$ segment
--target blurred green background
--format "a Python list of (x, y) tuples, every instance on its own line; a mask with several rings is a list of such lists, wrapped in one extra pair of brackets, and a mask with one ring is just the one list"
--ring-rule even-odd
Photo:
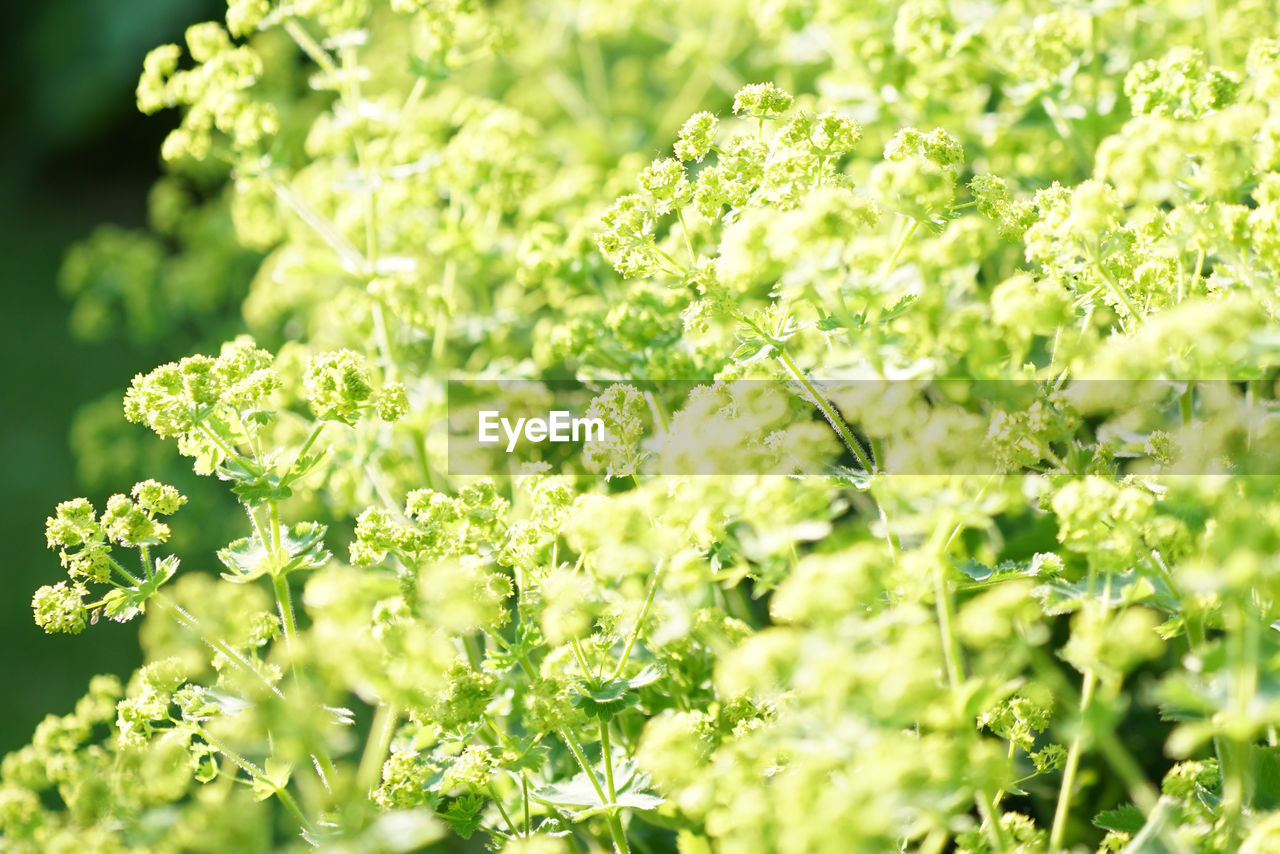
[[(49, 0), (11, 7), (0, 58), (8, 85), (2, 89), (4, 167), (0, 183), (0, 252), (5, 262), (6, 309), (0, 315), (4, 368), (0, 444), (4, 451), (0, 522), (0, 541), (8, 546), (0, 598), (0, 679), (5, 700), (0, 717), (0, 755), (27, 742), (34, 726), (46, 713), (69, 711), (91, 675), (100, 672), (128, 673), (138, 662), (135, 625), (108, 625), (78, 636), (45, 636), (32, 622), (29, 603), (33, 590), (62, 576), (55, 555), (44, 548), (43, 522), (58, 501), (84, 494), (100, 505), (107, 495), (88, 492), (77, 481), (69, 434), (76, 409), (126, 387), (133, 374), (185, 353), (180, 341), (169, 340), (140, 348), (122, 338), (90, 346), (72, 339), (67, 324), (69, 305), (57, 289), (57, 270), (66, 248), (103, 222), (137, 227), (145, 221), (147, 191), (159, 174), (159, 145), (177, 116), (143, 117), (135, 111), (133, 91), (145, 52), (158, 44), (180, 40), (187, 25), (218, 17), (224, 5), (204, 0)], [(120, 483), (113, 490), (126, 491), (131, 483)]]

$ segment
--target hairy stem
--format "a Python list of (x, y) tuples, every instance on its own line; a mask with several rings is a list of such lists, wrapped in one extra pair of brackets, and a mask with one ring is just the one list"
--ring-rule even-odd
[(314, 827), (286, 787), (278, 785), (268, 777), (265, 771), (261, 769), (213, 736), (203, 727), (197, 727), (197, 733), (206, 741), (256, 781), (260, 781), (267, 784), (285, 807), (294, 815), (305, 832), (313, 835)]
[(281, 618), (283, 632), (287, 651), (292, 661), (297, 642), (296, 638), (297, 630), (288, 582), (286, 577), (282, 574), (273, 576), (273, 589), (276, 597)]
[(786, 351), (779, 349), (778, 358), (791, 375), (801, 384), (807, 395), (838, 434), (845, 445), (855, 456), (866, 472), (873, 472), (875, 469), (865, 451), (846, 425), (843, 419), (830, 403), (815, 388)]

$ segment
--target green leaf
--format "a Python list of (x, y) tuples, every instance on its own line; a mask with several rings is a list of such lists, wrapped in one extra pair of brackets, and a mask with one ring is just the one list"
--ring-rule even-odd
[(146, 601), (165, 583), (173, 577), (179, 567), (179, 558), (171, 555), (163, 558), (155, 559), (153, 575), (139, 584), (131, 587), (120, 587), (112, 590), (103, 598), (103, 615), (117, 622), (126, 622), (144, 611)]
[(264, 775), (260, 777), (255, 777), (251, 785), (255, 799), (261, 801), (270, 797), (287, 786), (292, 773), (292, 764), (275, 758), (268, 758), (264, 765)]
[(639, 772), (634, 760), (625, 760), (614, 766), (614, 778), (617, 789), (617, 801), (613, 804), (603, 803), (587, 775), (581, 772), (569, 780), (544, 786), (531, 793), (532, 798), (548, 805), (564, 808), (579, 807), (583, 809), (574, 811), (574, 817), (579, 820), (600, 812), (620, 807), (643, 811), (655, 809), (666, 801), (650, 789), (648, 775)]
[(747, 363), (764, 359), (774, 354), (775, 344), (757, 336), (751, 336), (741, 340), (739, 345), (731, 355), (731, 360), (738, 363)]
[(130, 590), (123, 588), (117, 588), (108, 592), (103, 600), (103, 614), (113, 621), (120, 622), (127, 622), (142, 611), (136, 598), (132, 595)]
[(569, 780), (550, 784), (540, 787), (531, 793), (532, 798), (546, 804), (555, 806), (570, 807), (600, 808), (604, 806), (589, 778), (583, 772), (579, 773)]
[(262, 472), (252, 471), (246, 468), (233, 458), (227, 458), (217, 467), (216, 473), (219, 478), (233, 482), (232, 490), (247, 506), (257, 506), (272, 501), (284, 500), (292, 496), (292, 491), (281, 477), (270, 471)]
[(328, 454), (328, 449), (326, 448), (308, 454), (298, 459), (281, 481), (281, 486), (286, 486), (310, 473)]
[(828, 469), (828, 474), (842, 481), (861, 493), (869, 489), (875, 476), (872, 472), (843, 466), (833, 466)]
[(323, 540), (328, 527), (315, 522), (304, 521), (296, 524), (290, 528), (283, 531), (281, 537), (282, 547), (289, 555), (289, 559), (284, 568), (285, 573), (300, 569), (320, 568), (329, 560), (331, 555), (324, 547)]
[(515, 754), (515, 759), (510, 761), (504, 761), (504, 767), (508, 770), (514, 771), (525, 770), (536, 772), (544, 768), (548, 760), (549, 752), (548, 746), (540, 743), (537, 737), (533, 736), (509, 737), (504, 744), (505, 748)]
[(219, 479), (239, 483), (251, 482), (261, 476), (261, 472), (249, 469), (243, 465), (235, 458), (227, 458), (217, 466), (216, 473)]
[(293, 493), (290, 487), (282, 484), (276, 475), (270, 474), (261, 477), (249, 482), (238, 484), (232, 487), (232, 491), (246, 504), (252, 506), (261, 505), (271, 501), (279, 501), (291, 497)]
[(584, 679), (577, 680), (579, 692), (573, 699), (573, 704), (591, 716), (603, 719), (611, 718), (638, 701), (638, 696), (631, 692), (629, 681), (625, 679), (615, 678), (596, 684)]
[(1145, 824), (1124, 850), (1124, 854), (1171, 854), (1170, 850), (1161, 839), (1161, 835), (1168, 829), (1177, 811), (1177, 804), (1167, 796), (1162, 795)]
[(217, 552), (218, 559), (232, 572), (222, 574), (223, 578), (238, 583), (245, 583), (267, 574), (277, 575), (301, 569), (317, 568), (325, 564), (332, 555), (323, 546), (323, 538), (327, 530), (326, 526), (313, 522), (302, 522), (281, 531), (281, 548), (279, 553), (270, 553), (258, 538), (240, 538)]
[(988, 566), (972, 558), (956, 565), (956, 569), (976, 582), (997, 581), (1019, 576), (1028, 577), (1036, 577), (1046, 574), (1044, 556), (1038, 554), (1027, 560), (1008, 560), (1000, 562), (994, 567)]
[(212, 705), (216, 706), (222, 716), (233, 717), (253, 708), (254, 704), (242, 698), (226, 692), (212, 689), (203, 689), (203, 695)]
[(1146, 819), (1138, 808), (1130, 804), (1125, 804), (1117, 808), (1101, 812), (1096, 815), (1093, 820), (1094, 825), (1105, 830), (1127, 833), (1131, 835), (1138, 833), (1145, 823)]
[(193, 776), (198, 782), (205, 783), (212, 782), (218, 775), (219, 767), (216, 756), (217, 751), (211, 747), (201, 746), (206, 749), (200, 749), (193, 745), (192, 750), (196, 766), (196, 770)]
[(607, 703), (617, 701), (625, 695), (629, 687), (628, 681), (616, 677), (593, 686), (588, 680), (579, 680), (579, 686), (585, 696), (599, 703)]
[[(1176, 611), (1180, 603), (1162, 580), (1132, 570), (1113, 575), (1110, 596), (1106, 604), (1110, 609), (1128, 605), (1144, 604), (1169, 612)], [(1055, 580), (1036, 588), (1034, 594), (1041, 600), (1044, 611), (1049, 615), (1061, 615), (1079, 610), (1088, 599), (1092, 598), (1101, 601), (1103, 594), (1103, 585), (1095, 581), (1095, 591), (1090, 594), (1087, 577), (1074, 582)]]
[(469, 793), (453, 800), (442, 814), (444, 818), (455, 832), (464, 839), (469, 839), (480, 825), (482, 820), (485, 801), (483, 797)]
[(261, 541), (256, 538), (239, 538), (217, 552), (217, 557), (231, 572), (221, 574), (224, 579), (239, 583), (246, 583), (270, 572), (273, 564)]
[(627, 792), (619, 792), (616, 804), (620, 806), (638, 810), (646, 810), (655, 809), (666, 801), (661, 797), (652, 793), (631, 791)]
[(877, 322), (882, 324), (890, 321), (904, 314), (916, 303), (919, 298), (917, 294), (906, 294), (895, 302), (894, 304), (884, 309)]
[(653, 683), (662, 677), (663, 673), (663, 669), (657, 664), (649, 664), (636, 674), (626, 681), (631, 689), (637, 689)]

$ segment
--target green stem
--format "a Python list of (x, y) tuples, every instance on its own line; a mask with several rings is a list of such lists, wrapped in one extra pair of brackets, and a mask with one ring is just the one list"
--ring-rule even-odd
[[(954, 606), (946, 579), (942, 544), (937, 542), (933, 561), (933, 581), (935, 597), (935, 607), (940, 629), (945, 663), (950, 687), (953, 693), (957, 695), (965, 679), (961, 650), (954, 628), (955, 619)], [(944, 530), (950, 525), (939, 525), (938, 532)], [(935, 535), (935, 541), (940, 538)]]
[(1248, 808), (1253, 796), (1253, 744), (1251, 738), (1242, 734), (1257, 688), (1257, 624), (1238, 601), (1231, 609), (1227, 646), (1227, 652), (1231, 674), (1231, 730), (1221, 742), (1219, 756), (1223, 779), (1223, 812), (1229, 826), (1234, 826), (1239, 818)]
[(1095, 268), (1103, 278), (1112, 294), (1123, 306), (1136, 323), (1141, 322), (1141, 317), (1123, 289), (1105, 267), (1102, 261), (1101, 245), (1095, 247), (1093, 260)]
[(672, 258), (664, 251), (655, 245), (652, 245), (654, 252), (671, 265), (675, 269), (666, 271), (670, 274), (684, 276), (690, 271)]
[(297, 19), (289, 18), (283, 24), (284, 29), (301, 49), (324, 71), (329, 74), (336, 74), (337, 68), (331, 57), (327, 53), (302, 26)]
[(283, 631), (286, 647), (292, 664), (293, 655), (296, 645), (296, 626), (290, 593), (286, 576), (281, 574), (273, 576), (273, 587), (277, 600), (282, 622)]
[(379, 783), (382, 767), (389, 750), (399, 716), (399, 712), (395, 705), (383, 702), (378, 704), (357, 772), (357, 781), (360, 789), (371, 794)]
[(314, 828), (286, 787), (275, 784), (264, 771), (217, 739), (203, 727), (196, 727), (196, 733), (256, 781), (265, 781), (280, 800), (294, 815), (303, 829), (309, 834), (314, 834)]
[[(170, 611), (174, 615), (178, 622), (194, 634), (213, 651), (222, 655), (235, 666), (248, 675), (257, 679), (276, 697), (283, 700), (284, 696), (277, 686), (272, 682), (237, 650), (218, 639), (211, 638), (204, 632), (196, 618), (176, 603), (171, 601), (164, 594), (156, 593), (153, 598), (159, 608)], [(330, 782), (336, 775), (332, 761), (325, 748), (322, 746), (312, 755), (320, 781), (327, 791), (331, 790)], [(289, 601), (287, 597), (282, 601)]]
[(262, 544), (264, 550), (270, 553), (273, 547), (266, 530), (258, 518), (253, 508), (247, 506), (245, 508), (255, 532)]
[(520, 835), (504, 806), (493, 782), (490, 780), (487, 788), (492, 800), (497, 808), (512, 837), (519, 837)]
[[(1112, 727), (1102, 727), (1094, 735), (1103, 756), (1127, 787), (1130, 798), (1146, 820), (1159, 805), (1159, 792), (1148, 782), (1140, 764), (1120, 740)], [(1075, 693), (1075, 689), (1058, 671), (1058, 662), (1039, 647), (1029, 647), (1029, 652), (1038, 671), (1046, 675), (1056, 695), (1062, 698), (1065, 703), (1078, 703), (1079, 698)], [(1185, 844), (1172, 832), (1172, 828), (1165, 826), (1159, 832), (1160, 839), (1170, 851), (1176, 854), (1192, 854)]]
[(108, 555), (107, 559), (111, 566), (125, 578), (130, 585), (137, 587), (142, 584), (142, 580), (134, 576), (129, 572), (119, 563), (113, 558)]
[(199, 430), (223, 452), (226, 457), (235, 461), (251, 474), (256, 476), (262, 474), (261, 470), (252, 461), (240, 454), (231, 447), (220, 437), (203, 424), (199, 424)]
[(1004, 829), (1000, 822), (1000, 815), (997, 804), (987, 793), (985, 789), (976, 789), (975, 794), (975, 802), (988, 832), (988, 837), (996, 852), (1006, 852), (1006, 843), (1004, 837)]
[[(1006, 758), (1007, 765), (1011, 777), (1014, 769), (1014, 760), (1016, 748), (1016, 743), (1010, 740)], [(992, 807), (998, 807), (1006, 791), (1002, 789), (993, 796), (993, 800)], [(1013, 785), (1017, 785), (1035, 775), (1035, 772), (1027, 777), (1015, 781)]]
[(324, 427), (326, 422), (318, 420), (302, 446), (296, 455), (294, 460), (290, 467), (290, 473), (287, 473), (281, 481), (281, 486), (285, 486), (292, 482), (295, 478), (291, 473), (299, 464), (318, 438)]
[(204, 632), (196, 618), (176, 603), (171, 601), (163, 593), (156, 593), (152, 600), (163, 610), (168, 610), (174, 614), (179, 623), (189, 630), (214, 651), (221, 654), (246, 673), (257, 678), (277, 697), (283, 699), (283, 695), (276, 686), (254, 667), (242, 654), (219, 639), (211, 638)]
[(617, 804), (617, 795), (612, 764), (612, 751), (608, 723), (602, 718), (597, 720), (601, 743), (602, 759), (605, 771), (607, 790), (610, 804)]
[[(1083, 747), (1084, 724), (1082, 719), (1079, 731), (1074, 735), (1066, 758), (1050, 836), (1050, 852), (1057, 852), (1061, 850), (1070, 808), (1070, 803)], [(1081, 712), (1087, 709), (1091, 702), (1096, 683), (1096, 675), (1091, 667), (1085, 671), (1080, 704)]]
[(884, 280), (895, 268), (900, 257), (910, 239), (919, 227), (919, 221), (913, 218), (903, 233), (891, 255), (880, 273), (880, 278)]
[(610, 832), (614, 844), (615, 854), (630, 854), (630, 849), (620, 817), (616, 810), (607, 814)]
[[(450, 322), (453, 303), (455, 302), (456, 279), (456, 263), (452, 256), (444, 260), (441, 282), (441, 294), (436, 317), (433, 325), (432, 358), (433, 363), (438, 365), (442, 363), (446, 355), (450, 331)], [(450, 211), (452, 215), (449, 225), (451, 234), (456, 232), (460, 224), (460, 216), (457, 212), (457, 208), (451, 206)]]
[(269, 502), (269, 512), (271, 528), (271, 547), (272, 551), (278, 553), (281, 549), (282, 545), (281, 532), (278, 503), (274, 500)]
[(530, 802), (529, 788), (527, 775), (522, 769), (521, 776), (521, 781), (523, 801), (523, 810), (525, 833), (528, 837), (531, 833)]
[(690, 269), (696, 268), (696, 257), (693, 249), (683, 213), (681, 209), (677, 208), (677, 215), (690, 261)]
[(1125, 783), (1133, 802), (1144, 815), (1149, 815), (1156, 805), (1160, 795), (1147, 780), (1140, 765), (1120, 742), (1113, 728), (1103, 727), (1096, 735), (1100, 751)]
[[(426, 79), (423, 77), (417, 77), (413, 85), (400, 110), (401, 117), (412, 110), (417, 104), (425, 93), (426, 87)], [(397, 129), (406, 126), (402, 123), (397, 125)]]
[(572, 649), (585, 678), (589, 679), (593, 679), (592, 673), (587, 663), (584, 653), (576, 636), (570, 637)]
[(286, 183), (273, 176), (270, 181), (273, 190), (281, 201), (288, 207), (326, 243), (338, 258), (343, 268), (354, 275), (367, 275), (370, 265), (363, 255), (339, 230), (336, 225), (321, 215)]
[(635, 627), (628, 641), (612, 676), (615, 679), (619, 677), (628, 659), (634, 645), (641, 631), (651, 605), (654, 600), (662, 566), (660, 562), (652, 580), (644, 603)]
[[(1087, 715), (1097, 684), (1097, 674), (1092, 666), (1085, 668), (1079, 706), (1080, 723), (1069, 747), (1065, 763), (1049, 841), (1051, 854), (1062, 850), (1075, 782), (1084, 745)], [(1111, 591), (1111, 574), (1109, 570), (1105, 573), (1101, 604), (1103, 618), (1108, 610)], [(1093, 582), (1095, 570), (1090, 565), (1088, 590), (1092, 593), (1094, 586)]]
[(601, 742), (602, 760), (604, 766), (610, 806), (615, 805), (608, 813), (609, 824), (615, 847), (616, 854), (629, 854), (629, 849), (617, 807), (617, 798), (612, 763), (612, 753), (608, 723), (602, 717), (598, 722)]
[(786, 351), (780, 349), (777, 356), (784, 366), (802, 386), (813, 403), (817, 406), (831, 426), (836, 430), (844, 444), (855, 456), (866, 472), (870, 473), (875, 470), (868, 456), (846, 425), (843, 419), (815, 388)]
[[(364, 131), (361, 125), (353, 141), (357, 168), (360, 173), (364, 191), (365, 213), (364, 219), (365, 243), (364, 253), (370, 278), (376, 276), (380, 247), (378, 228), (376, 181), (368, 163), (365, 148)], [(385, 382), (393, 382), (396, 376), (396, 366), (386, 319), (381, 300), (375, 299), (372, 306), (372, 314), (379, 357)], [(359, 77), (356, 73), (356, 55), (353, 48), (344, 48), (341, 55), (343, 69), (348, 73), (350, 85), (343, 89), (343, 99), (349, 111), (357, 115), (361, 98)]]
[(581, 747), (568, 731), (567, 729), (561, 728), (559, 734), (579, 764), (599, 798), (602, 805), (606, 805), (612, 803), (608, 798), (595, 773), (587, 759)]
[(652, 391), (645, 391), (644, 396), (656, 418), (660, 423), (664, 432), (669, 432), (669, 418), (663, 406)]
[[(935, 528), (928, 547), (932, 555), (935, 604), (949, 688), (953, 701), (959, 703), (965, 677), (961, 647), (954, 629), (955, 619), (954, 605), (946, 578), (944, 554), (951, 538), (944, 540), (942, 535), (954, 525), (950, 517), (944, 516)], [(1003, 852), (1007, 849), (1003, 828), (1000, 822), (997, 804), (985, 789), (977, 788), (974, 792), (974, 801), (995, 852)], [(976, 737), (976, 730), (971, 730), (971, 737)]]
[(575, 42), (585, 85), (593, 106), (598, 110), (600, 115), (607, 118), (611, 114), (610, 99), (610, 87), (603, 53), (598, 39), (578, 37)]
[(1209, 54), (1211, 63), (1215, 65), (1221, 65), (1223, 60), (1223, 53), (1219, 7), (1218, 0), (1205, 0), (1205, 25)]

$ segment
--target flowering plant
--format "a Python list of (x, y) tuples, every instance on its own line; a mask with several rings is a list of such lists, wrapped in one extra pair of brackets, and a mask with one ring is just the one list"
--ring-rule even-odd
[[(136, 96), (143, 112), (177, 110), (146, 232), (102, 231), (71, 253), (63, 270), (78, 333), (176, 339), (192, 320), (240, 310), (237, 335), (213, 323), (192, 354), (137, 377), (124, 395), (123, 417), (173, 444), (203, 479), (180, 493), (172, 463), (132, 472), (114, 450), (154, 440), (94, 406), (75, 434), (100, 483), (137, 484), (98, 506), (81, 497), (56, 506), (46, 536), (67, 574), (34, 593), (35, 621), (48, 632), (87, 633), (98, 620), (140, 620), (145, 664), (127, 679), (100, 675), (73, 710), (50, 715), (0, 767), (0, 851), (504, 851), (512, 854), (838, 852), (1268, 852), (1280, 845), (1279, 503), (1272, 464), (1280, 245), (1280, 47), (1274, 3), (1101, 2), (888, 0), (478, 3), (467, 0), (232, 0), (225, 17), (147, 55)], [(590, 410), (613, 430), (578, 459), (492, 478), (449, 473), (444, 384), (459, 375), (579, 381), (598, 391)], [(677, 437), (713, 415), (727, 426), (700, 452), (734, 475), (653, 474), (643, 436)], [(725, 390), (734, 380), (776, 380), (792, 394), (736, 408)], [(229, 526), (239, 534), (207, 551), (169, 551), (171, 533)], [(879, 398), (843, 398), (822, 379), (876, 378)], [(954, 378), (995, 383), (987, 398), (945, 392)], [(800, 457), (825, 474), (779, 475), (778, 460)], [(1142, 381), (1142, 393), (1087, 394), (1113, 381)], [(934, 457), (917, 439), (927, 431), (954, 439)], [(224, 519), (217, 491), (229, 490), (239, 509)]]

